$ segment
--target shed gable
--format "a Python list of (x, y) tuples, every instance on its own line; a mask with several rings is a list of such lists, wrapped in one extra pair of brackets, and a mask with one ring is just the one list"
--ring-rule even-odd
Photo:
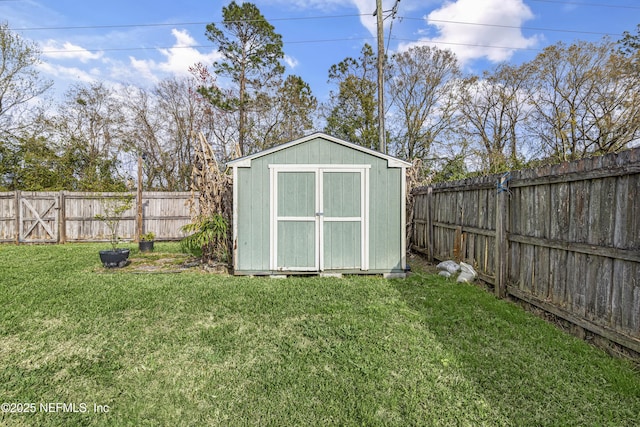
[[(247, 156), (232, 161), (227, 164), (232, 167), (250, 167), (253, 161), (260, 158), (273, 155), (282, 152), (289, 152), (288, 157), (290, 162), (292, 157), (298, 156), (301, 162), (312, 164), (313, 162), (306, 162), (304, 153), (308, 151), (311, 155), (316, 154), (318, 160), (324, 160), (328, 163), (336, 162), (343, 163), (349, 163), (339, 159), (339, 153), (360, 153), (386, 161), (387, 167), (402, 168), (411, 166), (410, 163), (382, 153), (336, 138), (323, 133), (315, 133), (308, 136)], [(312, 147), (301, 148), (310, 145)], [(297, 147), (302, 149), (293, 149)], [(280, 159), (283, 157), (275, 157)]]

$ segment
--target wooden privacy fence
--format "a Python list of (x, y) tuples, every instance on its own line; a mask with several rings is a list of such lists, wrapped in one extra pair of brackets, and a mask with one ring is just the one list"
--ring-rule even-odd
[[(122, 193), (66, 192), (30, 192), (16, 191), (14, 192), (0, 192), (0, 242), (35, 243), (50, 243), (108, 241), (108, 231), (104, 224), (95, 216), (104, 213), (105, 200), (122, 197)], [(119, 236), (125, 240), (135, 240), (140, 213), (141, 215), (142, 233), (154, 232), (157, 240), (178, 240), (186, 235), (180, 231), (181, 226), (191, 222), (189, 203), (191, 192), (143, 192), (140, 201), (135, 193), (125, 193), (134, 197), (132, 207), (123, 214), (119, 227)]]
[(625, 152), (546, 167), (423, 187), (414, 190), (415, 204), (412, 248), (433, 260), (457, 259), (475, 265), (481, 279), (494, 285), (498, 297), (514, 296), (640, 354), (640, 147)]

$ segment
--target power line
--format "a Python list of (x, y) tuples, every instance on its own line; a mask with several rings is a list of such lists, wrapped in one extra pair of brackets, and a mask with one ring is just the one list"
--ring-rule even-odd
[(395, 21), (397, 14), (399, 6), (400, 0), (396, 0), (396, 2), (392, 9), (387, 12), (390, 12), (390, 14), (387, 18), (391, 17), (391, 22), (389, 28), (389, 32), (388, 36), (387, 45), (385, 49), (385, 55), (389, 48), (391, 37), (391, 36), (393, 29), (393, 22)]
[[(192, 45), (188, 46), (164, 46), (109, 48), (85, 49), (53, 50), (42, 50), (42, 54), (71, 53), (87, 52), (130, 51), (155, 50), (199, 48), (212, 48), (212, 45)], [(439, 20), (427, 20), (433, 22), (438, 22), (454, 24), (483, 26), (503, 28), (523, 29), (537, 31), (548, 31), (609, 36), (622, 36), (622, 34), (608, 33), (588, 31), (556, 29), (539, 27), (523, 27), (493, 24), (487, 24), (457, 21)], [(418, 42), (423, 42), (434, 44), (452, 45), (472, 47), (478, 47), (499, 49), (540, 51), (542, 49), (502, 46), (473, 44), (438, 41), (419, 39), (408, 39), (393, 37), (389, 34), (390, 38), (397, 41)], [(327, 43), (349, 41), (359, 41), (376, 39), (372, 36), (364, 37), (336, 38), (288, 41), (283, 41), (284, 44), (302, 44)], [(182, 25), (176, 23), (174, 24), (145, 24), (143, 25), (156, 26)], [(399, 19), (418, 19), (422, 20), (423, 18), (402, 17)]]
[(122, 24), (100, 25), (74, 26), (43, 27), (34, 27), (14, 28), (13, 31), (39, 31), (66, 30), (89, 29), (104, 29), (123, 28), (152, 27), (175, 26), (183, 26), (206, 25), (210, 22), (177, 22), (175, 23), (161, 23), (139, 24)]
[[(83, 53), (84, 52), (94, 53), (101, 52), (124, 51), (164, 50), (173, 49), (202, 49), (212, 48), (212, 45), (191, 45), (189, 46), (167, 46), (145, 47), (114, 48), (92, 49), (47, 50), (40, 51), (41, 53), (46, 54)], [(448, 45), (489, 48), (495, 49), (514, 50), (540, 51), (543, 49), (537, 48), (528, 48), (508, 46), (485, 45), (481, 44), (463, 43), (402, 38), (392, 37), (394, 41), (417, 42), (422, 42), (437, 45)], [(371, 37), (353, 38), (319, 39), (315, 40), (285, 41), (284, 44), (291, 44), (324, 43), (350, 41), (359, 41), (376, 39), (372, 35)]]
[[(413, 17), (401, 16), (399, 20), (413, 20), (426, 21), (432, 23), (467, 25), (498, 28), (507, 28), (523, 30), (554, 32), (609, 36), (623, 36), (623, 34), (569, 29), (538, 27), (518, 26), (472, 22), (447, 20), (431, 19), (420, 17)], [(58, 30), (95, 29), (134, 28), (180, 26), (192, 26), (199, 25), (206, 26), (209, 22), (177, 22), (173, 23), (128, 24), (78, 26), (42, 27), (35, 27), (15, 28), (14, 31), (38, 31), (45, 30), (49, 31)], [(285, 18), (276, 18), (270, 20), (286, 20), (290, 21), (299, 20), (328, 19), (342, 18), (362, 16), (363, 15), (333, 15), (335, 16), (317, 17)], [(11, 1), (9, 0), (0, 0), (1, 1)]]
[[(203, 22), (194, 22), (155, 23), (131, 24), (119, 24), (97, 25), (73, 26), (41, 27), (34, 27), (14, 28), (15, 31), (39, 31), (43, 30), (47, 31), (56, 30), (95, 29), (131, 28), (140, 27), (155, 27), (178, 26), (193, 26), (198, 25), (205, 26), (212, 23), (211, 21)], [(344, 15), (310, 16), (311, 17), (296, 17), (274, 18), (267, 19), (269, 22), (274, 21), (292, 21), (309, 20), (332, 19), (336, 19), (358, 17), (364, 16), (366, 14), (346, 14)], [(213, 24), (222, 24), (225, 22), (217, 21)], [(249, 20), (244, 20), (241, 22), (252, 22)], [(8, 0), (0, 0), (1, 1), (10, 1)]]
[[(588, 6), (593, 7), (619, 8), (636, 9), (640, 9), (640, 7), (636, 6), (620, 5), (613, 4), (593, 3), (586, 3), (571, 1), (546, 0), (545, 0), (528, 0), (534, 2), (548, 3), (564, 5)], [(19, 1), (23, 1), (21, 0), (0, 0), (0, 2)]]
[(284, 44), (304, 44), (333, 42), (350, 41), (354, 41), (371, 40), (376, 38), (373, 36), (369, 36), (367, 37), (354, 37), (348, 38), (326, 39), (307, 40), (295, 41), (283, 41)]
[[(178, 49), (196, 49), (201, 48), (205, 49), (214, 47), (211, 45), (190, 45), (188, 46), (164, 46), (142, 47), (105, 48), (97, 49), (87, 49), (83, 48), (79, 49), (72, 49), (64, 50), (54, 49), (42, 50), (41, 53), (46, 54), (79, 53), (84, 52), (96, 53), (97, 52), (120, 51), (132, 51), (155, 50)], [(313, 40), (285, 41), (284, 44), (300, 44), (323, 43), (349, 41), (358, 41), (375, 39), (371, 35), (370, 37), (354, 38), (319, 39)]]
[[(162, 46), (140, 47), (105, 48), (57, 50), (43, 49), (40, 53), (47, 54), (71, 53), (88, 52), (130, 51), (157, 50), (199, 48), (212, 48), (212, 45), (190, 45), (188, 46)], [(407, 39), (392, 37), (389, 33), (390, 39), (399, 41), (418, 42), (423, 41), (434, 44), (446, 44), (473, 47), (479, 47), (514, 50), (527, 50), (538, 51), (541, 49), (514, 47), (469, 44), (427, 40), (421, 39)], [(305, 44), (360, 41), (376, 39), (372, 36), (367, 37), (332, 38), (324, 39), (300, 40), (291, 41), (283, 40), (284, 45), (301, 44)], [(531, 28), (511, 26), (482, 24), (454, 22), (448, 21), (450, 23), (456, 23), (472, 25), (485, 25), (496, 27), (527, 29), (542, 31), (553, 31), (588, 34), (615, 36), (623, 36), (619, 34), (575, 31), (571, 30), (559, 30), (539, 28)]]
[[(505, 28), (523, 30), (582, 34), (608, 36), (622, 36), (622, 34), (555, 28), (518, 26), (475, 22), (431, 19), (404, 16), (399, 20), (419, 20), (434, 23), (479, 26), (497, 28)], [(100, 25), (45, 27), (34, 27), (16, 28), (17, 31), (64, 30), (89, 29), (136, 28), (179, 26), (205, 26), (210, 22), (175, 22), (173, 23), (121, 24)], [(88, 52), (113, 51), (153, 50), (166, 49), (199, 48), (208, 48), (212, 46), (202, 45), (191, 45), (193, 46), (147, 47), (134, 47), (91, 49), (61, 50), (43, 50), (42, 53), (50, 54), (61, 53)], [(341, 15), (271, 18), (268, 21), (291, 21), (327, 19), (337, 19), (367, 16), (369, 14), (345, 14)], [(290, 41), (284, 44), (296, 44), (319, 43), (366, 40), (374, 37), (363, 37), (361, 38), (345, 38)], [(589, 3), (568, 2), (549, 0), (530, 0), (558, 4), (570, 4), (609, 7), (640, 9), (640, 7)], [(523, 49), (509, 47), (451, 43), (443, 42), (431, 42), (434, 43), (459, 45), (473, 47), (481, 47), (503, 49)], [(394, 19), (397, 11), (398, 0), (394, 9), (385, 12), (393, 12)], [(0, 0), (1, 1), (16, 1), (14, 0)], [(413, 42), (422, 40), (409, 40)]]

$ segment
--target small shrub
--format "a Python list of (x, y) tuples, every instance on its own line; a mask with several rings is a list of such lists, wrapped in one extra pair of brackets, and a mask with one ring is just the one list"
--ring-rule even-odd
[(106, 197), (100, 200), (102, 207), (102, 214), (95, 215), (95, 218), (103, 222), (109, 231), (109, 241), (113, 251), (115, 251), (120, 240), (118, 232), (120, 222), (125, 212), (131, 208), (133, 204), (134, 196), (130, 194), (124, 194), (113, 197)]

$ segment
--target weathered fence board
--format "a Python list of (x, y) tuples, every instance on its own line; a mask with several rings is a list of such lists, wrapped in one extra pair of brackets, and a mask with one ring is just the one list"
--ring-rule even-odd
[(0, 242), (14, 242), (17, 240), (18, 232), (17, 219), (18, 221), (17, 212), (17, 208), (18, 204), (17, 199), (17, 193), (13, 192), (2, 192), (0, 195)]
[[(27, 192), (18, 191), (0, 193), (0, 242), (42, 243), (47, 242), (84, 242), (109, 240), (108, 231), (102, 221), (96, 219), (96, 215), (104, 213), (104, 200), (122, 196), (122, 193), (60, 192)], [(189, 202), (192, 195), (188, 192), (142, 192), (143, 233), (154, 232), (157, 240), (178, 240), (186, 235), (180, 230), (182, 226), (191, 222)], [(118, 233), (123, 240), (134, 240), (136, 236), (136, 204), (135, 193), (130, 193), (134, 198), (132, 207), (123, 214)]]
[[(66, 217), (64, 221), (65, 225), (65, 242), (105, 241), (109, 240), (109, 232), (104, 223), (96, 218), (96, 215), (104, 214), (104, 205), (109, 200), (113, 200), (123, 196), (119, 193), (92, 193), (84, 192), (80, 193), (65, 193), (64, 202)], [(136, 210), (135, 199), (130, 208), (122, 214), (122, 219), (119, 224), (119, 228), (118, 235), (124, 240), (134, 240), (136, 230), (135, 226)], [(143, 204), (145, 203), (144, 194), (143, 192)], [(133, 192), (129, 195), (133, 196)]]
[(169, 240), (177, 240), (182, 238), (185, 234), (180, 231), (181, 227), (190, 222), (190, 209), (189, 205), (190, 193), (167, 193), (156, 192), (152, 193), (147, 193), (146, 203), (143, 204), (143, 218), (145, 219), (144, 232), (153, 231), (164, 239)]
[(473, 264), (483, 279), (496, 286), (496, 294), (500, 295), (500, 276), (505, 284), (507, 293), (529, 302), (640, 353), (640, 147), (626, 152), (547, 167), (419, 188), (415, 190), (415, 209), (412, 247), (433, 260), (456, 259)]

